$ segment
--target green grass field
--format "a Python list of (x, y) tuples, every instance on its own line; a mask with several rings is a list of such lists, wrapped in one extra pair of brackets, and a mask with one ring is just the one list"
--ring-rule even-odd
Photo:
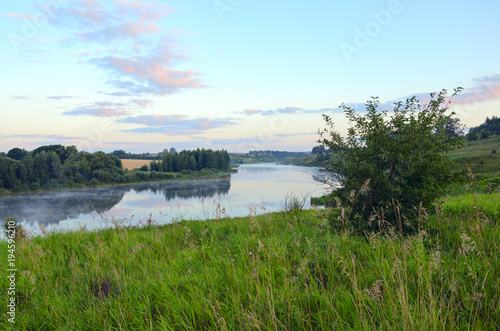
[[(437, 212), (431, 210), (423, 232), (403, 238), (393, 231), (361, 237), (332, 231), (328, 218), (328, 210), (286, 211), (259, 216), (205, 221), (186, 221), (164, 226), (147, 225), (141, 228), (127, 228), (116, 224), (115, 228), (97, 232), (77, 231), (17, 240), (16, 255), (17, 280), (16, 287), (17, 313), (15, 327), (3, 317), (0, 324), (7, 329), (28, 330), (261, 330), (274, 329), (287, 330), (336, 329), (385, 330), (500, 329), (500, 323), (500, 244), (499, 209), (491, 206), (490, 201), (500, 201), (500, 193), (495, 193), (477, 198), (448, 198)], [(0, 272), (0, 291), (6, 299), (8, 284), (5, 266)], [(1, 242), (0, 249), (7, 256), (7, 243)]]
[(15, 265), (17, 269), (15, 286), (16, 314), (15, 324), (8, 322), (6, 314), (9, 285), (7, 266), (8, 242), (0, 241), (0, 250), (3, 254), (0, 272), (0, 292), (4, 302), (0, 328), (8, 330), (340, 330), (348, 329), (365, 330), (500, 330), (500, 201), (498, 169), (498, 154), (490, 153), (499, 143), (498, 136), (467, 145), (450, 156), (459, 162), (471, 163), (483, 160), (483, 167), (474, 168), (480, 180), (475, 185), (458, 190), (440, 200), (435, 209), (426, 212), (420, 233), (402, 237), (393, 228), (379, 234), (365, 233), (363, 237), (333, 230), (331, 209), (291, 210), (257, 216), (251, 210), (248, 217), (200, 221), (183, 221), (161, 226), (146, 224), (140, 228), (124, 227), (117, 221), (114, 228), (95, 232), (83, 230), (21, 239), (16, 240)]
[(450, 154), (450, 158), (461, 164), (467, 164), (471, 166), (474, 172), (479, 178), (496, 177), (500, 176), (500, 136), (496, 136), (490, 138), (464, 142), (464, 146), (451, 153)]

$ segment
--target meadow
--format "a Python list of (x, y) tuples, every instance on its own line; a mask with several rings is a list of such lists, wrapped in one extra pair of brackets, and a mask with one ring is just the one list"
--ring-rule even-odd
[[(500, 192), (486, 195), (471, 194), (468, 198), (449, 197), (434, 210), (427, 211), (421, 232), (403, 237), (392, 229), (376, 234), (371, 232), (361, 237), (332, 230), (328, 209), (301, 210), (300, 206), (290, 205), (281, 212), (258, 216), (251, 210), (248, 217), (215, 219), (207, 221), (183, 221), (157, 227), (152, 220), (140, 228), (124, 227), (117, 221), (113, 229), (91, 232), (85, 230), (28, 238), (18, 238), (16, 244), (17, 282), (16, 287), (17, 313), (15, 326), (2, 317), (0, 323), (6, 330), (98, 330), (213, 330), (266, 330), (375, 329), (382, 330), (500, 329), (500, 302), (499, 209), (491, 206), (490, 201), (500, 201)], [(0, 292), (7, 298), (6, 269), (0, 270)], [(7, 252), (7, 243), (1, 242), (1, 252)]]
[(467, 164), (471, 166), (478, 179), (490, 177), (500, 177), (500, 136), (495, 136), (485, 139), (480, 139), (472, 141), (465, 141), (464, 146), (454, 151), (449, 154), (450, 158), (457, 162), (459, 164)]
[[(180, 221), (160, 226), (150, 219), (139, 227), (125, 226), (117, 219), (112, 228), (93, 232), (82, 229), (72, 232), (46, 233), (42, 236), (19, 236), (16, 240), (16, 324), (9, 323), (5, 314), (0, 323), (7, 330), (216, 330), (315, 330), (332, 329), (387, 330), (500, 329), (500, 196), (497, 155), (491, 151), (499, 143), (496, 137), (469, 143), (450, 156), (458, 162), (484, 164), (474, 169), (478, 180), (466, 186), (452, 187), (433, 209), (421, 213), (420, 230), (408, 236), (390, 227), (381, 232), (356, 235), (347, 227), (340, 231), (336, 224), (339, 213), (330, 208), (303, 210), (300, 204), (288, 203), (281, 211), (258, 216), (255, 209), (250, 209), (247, 217), (231, 218), (225, 216), (223, 206), (219, 206), (218, 219), (203, 221)], [(7, 299), (9, 285), (7, 268), (0, 268), (0, 294)], [(2, 241), (0, 245), (3, 261), (7, 260), (9, 243)]]

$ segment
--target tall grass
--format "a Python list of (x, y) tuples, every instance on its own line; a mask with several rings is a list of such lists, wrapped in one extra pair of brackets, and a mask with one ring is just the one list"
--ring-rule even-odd
[[(500, 195), (496, 193), (473, 200), (474, 213), (462, 212), (461, 206), (471, 203), (468, 199), (451, 198), (435, 211), (430, 212), (420, 234), (405, 237), (390, 229), (384, 233), (357, 236), (331, 231), (327, 210), (304, 210), (300, 208), (259, 216), (251, 213), (248, 217), (205, 221), (183, 221), (164, 226), (149, 225), (142, 228), (120, 227), (95, 232), (81, 231), (51, 234), (47, 236), (17, 239), (17, 314), (15, 330), (128, 330), (132, 329), (155, 330), (247, 330), (374, 329), (387, 330), (500, 329), (500, 281), (498, 208), (490, 216), (489, 200), (499, 201)], [(3, 298), (7, 298), (6, 266), (0, 270), (0, 290)], [(4, 316), (0, 322), (1, 327), (14, 329)], [(0, 250), (6, 252), (6, 243), (1, 242)]]

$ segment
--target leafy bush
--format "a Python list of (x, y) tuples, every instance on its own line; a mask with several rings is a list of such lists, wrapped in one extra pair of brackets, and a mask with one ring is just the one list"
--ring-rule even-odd
[[(345, 138), (335, 130), (333, 121), (328, 115), (322, 115), (328, 127), (321, 132), (318, 142), (330, 148), (332, 153), (326, 155), (324, 164), (327, 170), (338, 179), (339, 188), (331, 193), (345, 210), (341, 211), (344, 219), (336, 218), (336, 222), (342, 221), (342, 227), (349, 225), (354, 231), (377, 230), (384, 224), (409, 232), (417, 228), (420, 210), (431, 207), (434, 201), (442, 194), (446, 186), (465, 178), (465, 171), (456, 171), (446, 154), (450, 151), (459, 147), (463, 143), (458, 137), (447, 134), (445, 128), (454, 114), (446, 115), (449, 103), (445, 103), (446, 89), (436, 95), (431, 93), (431, 101), (424, 106), (414, 97), (395, 104), (393, 115), (389, 117), (387, 111), (378, 112), (379, 98), (374, 98), (366, 103), (366, 114), (360, 115), (348, 106), (341, 105), (351, 125)], [(373, 222), (377, 215), (384, 222)], [(462, 88), (457, 88), (453, 96), (457, 94)], [(402, 220), (401, 215), (407, 215)]]
[(202, 176), (210, 176), (214, 174), (215, 172), (213, 170), (209, 169), (202, 169), (199, 171), (199, 175)]
[(136, 177), (141, 181), (145, 181), (149, 180), (150, 176), (150, 173), (148, 172), (136, 171)]
[(94, 178), (93, 178), (88, 182), (88, 186), (98, 186), (100, 183), (98, 179)]

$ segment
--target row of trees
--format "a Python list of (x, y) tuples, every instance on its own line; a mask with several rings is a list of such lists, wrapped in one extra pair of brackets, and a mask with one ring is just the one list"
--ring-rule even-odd
[(494, 116), (490, 119), (491, 118), (487, 117), (484, 123), (476, 127), (470, 128), (469, 132), (466, 136), (467, 139), (470, 140), (482, 139), (487, 138), (492, 135), (500, 135), (500, 118)]
[(74, 146), (51, 145), (41, 147), (29, 152), (23, 149), (13, 148), (7, 153), (0, 153), (0, 192), (5, 190), (16, 192), (45, 189), (70, 188), (104, 184), (125, 183), (166, 179), (174, 179), (173, 175), (160, 172), (177, 172), (187, 170), (215, 169), (222, 170), (229, 169), (229, 154), (225, 151), (199, 150), (165, 154), (161, 162), (152, 162), (151, 167), (151, 172), (147, 173), (139, 171), (127, 171), (123, 169), (121, 160), (114, 154), (106, 154), (102, 152), (91, 153), (77, 150)]
[(226, 150), (218, 150), (214, 151), (210, 149), (207, 150), (203, 149), (199, 149), (191, 151), (184, 150), (179, 153), (174, 152), (164, 154), (160, 162), (150, 162), (150, 171), (165, 172), (195, 171), (204, 169), (227, 170), (230, 168), (230, 156)]
[(23, 149), (15, 148), (11, 150), (5, 155), (0, 155), (0, 190), (23, 191), (92, 185), (100, 183), (128, 182), (131, 178), (126, 178), (120, 159), (113, 155), (108, 155), (102, 152), (91, 153), (79, 151), (73, 146), (50, 145), (41, 147), (29, 152)]

